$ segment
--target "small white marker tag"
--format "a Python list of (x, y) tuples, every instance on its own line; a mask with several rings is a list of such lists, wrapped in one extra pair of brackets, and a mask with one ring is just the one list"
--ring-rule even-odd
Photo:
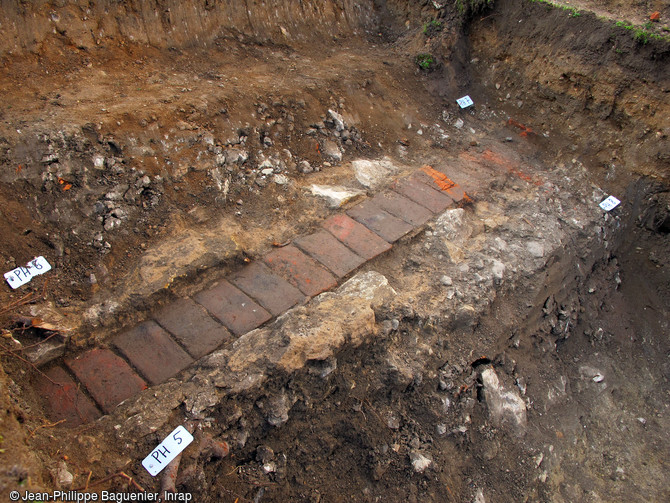
[(4, 274), (4, 277), (12, 289), (15, 289), (31, 281), (33, 277), (43, 274), (53, 268), (43, 256), (39, 256), (31, 261), (24, 267), (19, 267)]
[(613, 196), (609, 196), (609, 197), (602, 201), (599, 205), (603, 210), (608, 211), (612, 210), (620, 204), (620, 200)]
[(474, 103), (472, 99), (471, 99), (469, 95), (467, 95), (463, 97), (456, 100), (460, 107), (461, 108), (466, 108), (473, 105)]
[(193, 436), (184, 427), (180, 425), (163, 440), (142, 462), (145, 469), (149, 472), (151, 476), (155, 476), (159, 473), (180, 453), (193, 441)]

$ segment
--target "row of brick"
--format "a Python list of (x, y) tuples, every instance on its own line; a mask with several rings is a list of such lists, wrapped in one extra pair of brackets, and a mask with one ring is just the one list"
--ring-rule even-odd
[(294, 306), (336, 286), (340, 280), (369, 260), (390, 249), (394, 242), (454, 204), (466, 199), (467, 195), (443, 173), (425, 165), (409, 177), (395, 181), (389, 190), (380, 193), (343, 213), (329, 217), (315, 233), (295, 239), (290, 245), (273, 250), (263, 257), (192, 297), (177, 300), (155, 314), (151, 320), (142, 323), (112, 339), (113, 349), (95, 348), (65, 360), (64, 365), (50, 368), (38, 384), (38, 393), (47, 400), (53, 420), (66, 419), (71, 426), (85, 423), (113, 410), (121, 402), (149, 386), (163, 382), (227, 342), (258, 327)]

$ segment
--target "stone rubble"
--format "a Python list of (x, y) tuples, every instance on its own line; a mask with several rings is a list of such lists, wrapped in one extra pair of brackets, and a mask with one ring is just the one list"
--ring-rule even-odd
[(486, 368), (481, 374), (484, 397), (493, 423), (499, 426), (503, 426), (507, 425), (513, 430), (516, 435), (520, 436), (524, 435), (527, 422), (526, 409), (526, 404), (514, 389), (509, 389), (501, 384), (497, 374), (493, 368)]

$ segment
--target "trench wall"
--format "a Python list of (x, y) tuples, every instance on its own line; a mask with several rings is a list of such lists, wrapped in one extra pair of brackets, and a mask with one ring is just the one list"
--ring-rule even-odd
[(470, 40), (472, 55), (480, 60), (477, 82), (482, 82), (491, 99), (507, 104), (511, 115), (526, 120), (539, 133), (558, 130), (573, 143), (573, 155), (609, 170), (613, 166), (620, 172), (668, 177), (670, 156), (668, 117), (670, 113), (670, 42), (662, 38), (636, 39), (634, 30), (617, 25), (616, 20), (605, 19), (588, 12), (581, 12), (576, 16), (569, 11), (543, 3), (526, 0), (496, 0), (493, 10), (483, 14), (470, 25)]
[(1, 2), (0, 19), (0, 55), (19, 54), (39, 51), (43, 44), (53, 37), (62, 37), (68, 43), (84, 49), (89, 49), (111, 42), (138, 42), (162, 48), (169, 47), (207, 46), (220, 36), (247, 36), (265, 42), (281, 43), (327, 37), (357, 34), (374, 26), (376, 18), (373, 2), (348, 0), (327, 1), (311, 0), (224, 0), (193, 0), (189, 1), (169, 0), (103, 0), (93, 1), (71, 0), (26, 2), (15, 0), (5, 0)]

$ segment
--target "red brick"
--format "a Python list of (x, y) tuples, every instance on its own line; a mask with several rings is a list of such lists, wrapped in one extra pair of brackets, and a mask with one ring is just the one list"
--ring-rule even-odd
[(159, 326), (154, 321), (147, 321), (116, 337), (113, 342), (130, 362), (153, 384), (158, 384), (172, 377), (192, 363), (193, 359)]
[(410, 180), (425, 184), (430, 188), (446, 195), (446, 191), (442, 190), (444, 186), (440, 187), (437, 182), (440, 181), (435, 179), (422, 170), (420, 169), (412, 173), (407, 179)]
[[(465, 200), (468, 200), (469, 198), (464, 190), (459, 184), (448, 178), (446, 179), (450, 181), (450, 185), (454, 184), (442, 191), (445, 193), (456, 203), (460, 203)], [(438, 171), (443, 172), (443, 169)]]
[(237, 288), (223, 279), (215, 286), (194, 296), (194, 300), (203, 306), (235, 334), (241, 335), (258, 327), (270, 319), (272, 315)]
[(391, 188), (434, 213), (440, 213), (446, 210), (454, 201), (445, 193), (434, 189), (424, 183), (408, 178), (395, 181)]
[(117, 405), (126, 399), (131, 397), (146, 388), (146, 383), (130, 367), (124, 360), (109, 350), (96, 348), (65, 361), (66, 364), (79, 380), (85, 385), (89, 392), (106, 413), (112, 412)]
[(446, 190), (447, 194), (457, 203), (470, 200), (470, 199), (460, 185), (456, 184), (454, 186)]
[(271, 269), (307, 295), (314, 296), (333, 287), (337, 284), (336, 278), (332, 275), (317, 262), (303, 253), (294, 246), (290, 245), (275, 250), (268, 254), (264, 259)]
[(329, 218), (323, 223), (323, 227), (356, 253), (367, 260), (371, 259), (391, 248), (389, 243), (361, 224), (344, 214), (336, 214)]
[(231, 340), (231, 334), (222, 324), (212, 318), (202, 306), (190, 299), (184, 298), (176, 301), (167, 306), (155, 315), (154, 319), (180, 342), (193, 357), (199, 358), (213, 351), (226, 341)]
[(432, 218), (433, 214), (425, 208), (394, 191), (387, 191), (378, 194), (372, 198), (372, 202), (382, 209), (414, 226), (419, 226), (424, 224)]
[(78, 384), (62, 367), (54, 367), (44, 372), (38, 379), (36, 383), (36, 389), (39, 395), (44, 398), (47, 406), (47, 416), (54, 421), (65, 420), (65, 425), (71, 427), (91, 422), (102, 416), (92, 400), (83, 393)]
[(254, 262), (232, 276), (229, 280), (243, 291), (254, 298), (266, 309), (275, 316), (281, 314), (293, 306), (304, 298), (303, 294), (298, 290), (280, 277), (274, 274), (265, 266), (262, 263)]
[(347, 214), (380, 236), (388, 242), (393, 243), (413, 229), (411, 225), (381, 209), (370, 200), (366, 200), (348, 211)]
[(449, 178), (444, 169), (436, 169), (430, 166), (424, 166), (420, 170), (415, 172), (410, 178), (420, 181), (429, 185), (429, 186), (446, 194), (457, 203), (469, 199), (469, 198), (461, 187), (455, 182)]
[(364, 263), (365, 259), (356, 254), (339, 241), (330, 233), (323, 230), (310, 235), (299, 238), (294, 242), (297, 246), (324, 265), (339, 277), (343, 277)]

